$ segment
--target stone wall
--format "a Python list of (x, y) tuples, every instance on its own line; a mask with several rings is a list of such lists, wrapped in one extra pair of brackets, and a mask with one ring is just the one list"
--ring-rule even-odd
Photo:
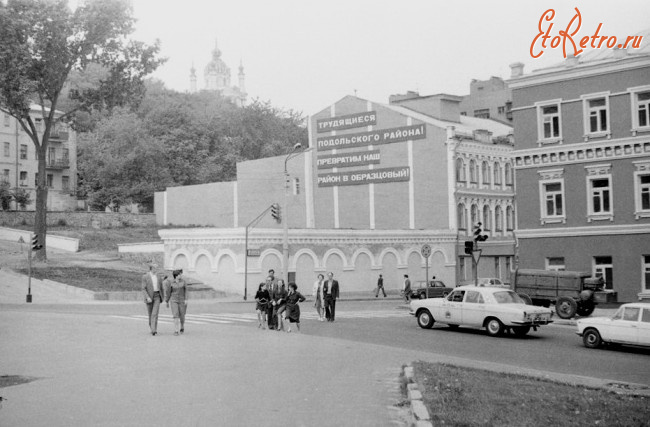
[[(60, 226), (62, 225), (74, 227), (111, 228), (115, 228), (128, 226), (139, 227), (156, 227), (156, 218), (155, 214), (116, 213), (110, 212), (69, 212), (47, 212), (47, 219), (48, 226)], [(0, 211), (0, 226), (13, 227), (20, 225), (34, 225), (35, 211)]]

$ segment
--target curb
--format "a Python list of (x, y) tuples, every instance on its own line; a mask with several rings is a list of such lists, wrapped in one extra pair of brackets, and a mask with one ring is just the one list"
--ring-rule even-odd
[(422, 394), (417, 383), (415, 382), (414, 375), (414, 371), (412, 366), (408, 365), (404, 367), (403, 371), (407, 384), (407, 398), (409, 402), (410, 409), (409, 410), (409, 426), (422, 427), (433, 427), (429, 413), (422, 400)]

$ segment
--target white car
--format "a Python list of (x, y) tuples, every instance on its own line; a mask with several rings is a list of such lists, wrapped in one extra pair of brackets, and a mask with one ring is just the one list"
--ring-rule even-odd
[(611, 343), (635, 345), (640, 346), (650, 346), (650, 303), (629, 303), (621, 305), (617, 312), (612, 317), (601, 317), (583, 318), (577, 320), (577, 334), (583, 338), (584, 345), (589, 348), (596, 348), (605, 343)]
[(532, 328), (536, 330), (538, 326), (552, 323), (553, 312), (550, 308), (527, 305), (514, 291), (497, 287), (486, 287), (462, 286), (454, 289), (447, 297), (413, 300), (410, 304), (410, 313), (416, 317), (419, 327), (428, 329), (432, 327), (435, 322), (444, 323), (451, 327), (456, 327), (460, 325), (483, 328), (492, 336), (502, 335), (506, 330), (510, 330), (518, 336), (525, 336)]

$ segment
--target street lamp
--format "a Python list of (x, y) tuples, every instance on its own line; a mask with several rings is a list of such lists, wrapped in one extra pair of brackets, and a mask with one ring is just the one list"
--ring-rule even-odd
[(290, 183), (290, 177), (287, 168), (287, 163), (289, 159), (300, 154), (295, 152), (301, 149), (302, 147), (301, 143), (296, 143), (291, 151), (286, 157), (284, 163), (284, 176), (285, 180), (284, 193), (284, 204), (283, 233), (284, 231), (283, 240), (283, 277), (286, 284), (289, 284), (289, 274), (288, 270), (289, 258), (288, 229), (288, 195)]

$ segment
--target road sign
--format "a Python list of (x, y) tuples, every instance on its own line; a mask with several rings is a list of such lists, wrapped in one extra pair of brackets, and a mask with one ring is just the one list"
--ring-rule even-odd
[(25, 243), (25, 241), (21, 235), (18, 240), (18, 243), (22, 243), (21, 244)]
[(259, 248), (255, 249), (248, 249), (247, 252), (247, 256), (252, 257), (259, 257), (261, 254), (261, 252)]
[(426, 244), (424, 244), (421, 249), (421, 253), (424, 258), (428, 258), (431, 254), (431, 249), (430, 245)]
[(472, 251), (472, 258), (477, 265), (480, 259), (482, 250), (480, 249)]

